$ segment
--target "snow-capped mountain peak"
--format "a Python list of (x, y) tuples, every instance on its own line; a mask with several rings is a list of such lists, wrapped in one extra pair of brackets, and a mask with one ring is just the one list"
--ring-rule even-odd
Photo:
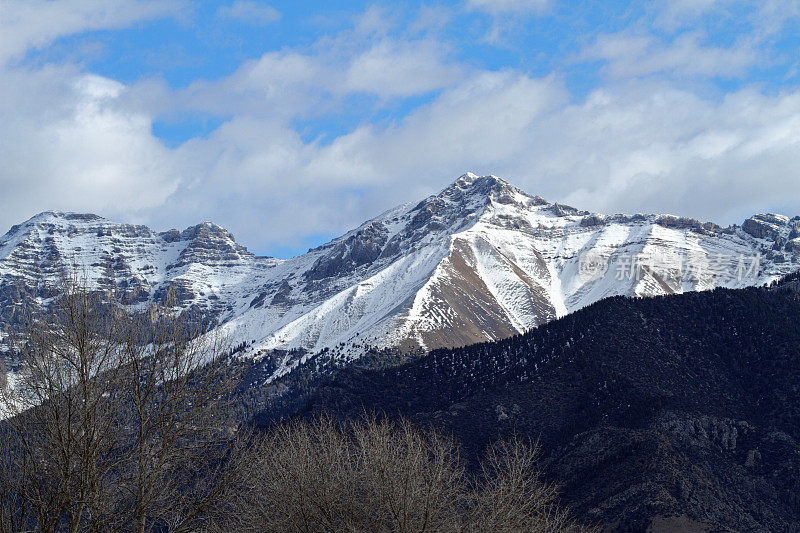
[(669, 215), (596, 215), (528, 194), (498, 177), (464, 174), (434, 196), (389, 210), (344, 235), (293, 259), (281, 260), (253, 256), (223, 228), (207, 222), (179, 231), (154, 232), (147, 227), (113, 223), (95, 215), (43, 212), (0, 237), (0, 331), (8, 330), (22, 301), (45, 303), (62, 272), (78, 266), (94, 286), (115, 290), (126, 304), (140, 306), (174, 292), (179, 308), (202, 314), (235, 344), (247, 343), (243, 357), (270, 358), (273, 376), (288, 372), (301, 360), (323, 352), (333, 357), (354, 358), (371, 348), (395, 348), (406, 351), (467, 344), (516, 334), (611, 295), (651, 295), (759, 284), (800, 268), (800, 218), (771, 214), (755, 215), (741, 226), (725, 227)]

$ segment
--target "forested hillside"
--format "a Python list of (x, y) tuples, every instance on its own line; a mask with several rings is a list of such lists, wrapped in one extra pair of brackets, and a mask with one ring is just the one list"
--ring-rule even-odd
[(800, 524), (800, 301), (792, 279), (769, 289), (721, 290), (647, 299), (611, 298), (532, 331), (500, 342), (479, 344), (452, 350), (438, 350), (405, 365), (382, 369), (347, 367), (318, 385), (310, 396), (282, 405), (280, 410), (261, 413), (261, 422), (295, 413), (307, 416), (325, 411), (344, 417), (354, 416), (366, 409), (409, 417), (416, 422), (453, 432), (475, 460), (486, 444), (513, 433), (540, 440), (548, 476), (562, 484), (565, 496), (584, 520), (638, 530), (654, 523), (734, 528), (745, 530), (797, 530)]

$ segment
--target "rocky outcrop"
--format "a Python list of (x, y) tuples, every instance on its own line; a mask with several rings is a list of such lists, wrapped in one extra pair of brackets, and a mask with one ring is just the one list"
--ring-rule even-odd
[(788, 252), (795, 254), (800, 253), (800, 238), (794, 238), (790, 240), (784, 245), (784, 249)]
[(744, 221), (742, 228), (745, 232), (756, 238), (770, 240), (774, 241), (780, 236), (782, 228), (788, 227), (790, 219), (782, 215), (770, 214), (760, 214), (752, 217)]
[(364, 227), (328, 248), (325, 255), (317, 260), (311, 268), (305, 273), (305, 277), (310, 280), (317, 280), (334, 276), (373, 262), (380, 257), (387, 240), (388, 233), (385, 226), (381, 222), (375, 221)]
[(688, 229), (703, 235), (709, 235), (721, 231), (723, 228), (713, 223), (709, 222), (704, 223), (697, 220), (685, 217), (678, 217), (670, 215), (663, 215), (656, 218), (656, 223), (663, 227), (681, 229)]
[(233, 266), (244, 260), (252, 259), (253, 255), (235, 241), (234, 236), (228, 231), (212, 223), (207, 222), (188, 228), (181, 233), (179, 241), (173, 240), (175, 235), (169, 232), (166, 236), (169, 242), (187, 241), (187, 244), (180, 253), (178, 261), (170, 265), (170, 268), (177, 268), (195, 263), (208, 266), (213, 265), (222, 267)]

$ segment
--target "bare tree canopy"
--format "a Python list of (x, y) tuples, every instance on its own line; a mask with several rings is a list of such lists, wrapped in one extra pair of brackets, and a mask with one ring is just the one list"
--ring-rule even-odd
[(245, 484), (228, 497), (228, 503), (238, 510), (221, 529), (231, 531), (310, 532), (314, 531), (385, 532), (556, 532), (581, 530), (558, 505), (556, 487), (541, 480), (535, 463), (536, 449), (517, 439), (500, 442), (488, 450), (483, 475), (477, 480), (465, 473), (455, 442), (432, 431), (421, 431), (407, 421), (392, 421), (367, 417), (342, 426), (326, 417), (315, 421), (295, 421), (278, 427), (253, 447), (250, 474)]
[(0, 527), (4, 532), (31, 529), (46, 531), (148, 531), (165, 527), (172, 531), (186, 531), (197, 528), (234, 474), (227, 460), (237, 427), (222, 416), (232, 380), (227, 380), (221, 346), (212, 339), (199, 335), (185, 318), (173, 315), (168, 308), (153, 306), (143, 313), (131, 314), (105, 294), (88, 291), (81, 284), (68, 283), (47, 315), (30, 318), (17, 344), (23, 364), (13, 387), (4, 387), (0, 404), (8, 419), (2, 426), (2, 443)]

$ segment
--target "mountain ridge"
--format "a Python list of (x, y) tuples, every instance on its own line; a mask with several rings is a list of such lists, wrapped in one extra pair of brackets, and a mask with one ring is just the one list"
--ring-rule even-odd
[[(91, 286), (115, 291), (123, 302), (139, 308), (150, 302), (163, 302), (167, 292), (175, 295), (179, 309), (198, 313), (234, 344), (247, 344), (240, 357), (279, 357), (275, 377), (286, 373), (308, 358), (323, 352), (343, 360), (352, 360), (372, 348), (393, 348), (409, 352), (500, 339), (522, 332), (613, 294), (645, 296), (709, 289), (717, 286), (736, 287), (762, 284), (800, 268), (800, 219), (773, 214), (754, 215), (739, 226), (725, 227), (670, 215), (606, 215), (590, 213), (530, 195), (497, 177), (467, 173), (435, 195), (390, 209), (347, 233), (294, 258), (282, 259), (254, 256), (226, 230), (208, 221), (185, 229), (156, 232), (142, 225), (117, 224), (92, 214), (45, 212), (13, 228), (0, 239), (0, 338), (13, 322), (15, 312), (23, 302), (45, 305), (60, 275), (72, 267), (84, 272)], [(688, 272), (683, 263), (704, 271)]]

